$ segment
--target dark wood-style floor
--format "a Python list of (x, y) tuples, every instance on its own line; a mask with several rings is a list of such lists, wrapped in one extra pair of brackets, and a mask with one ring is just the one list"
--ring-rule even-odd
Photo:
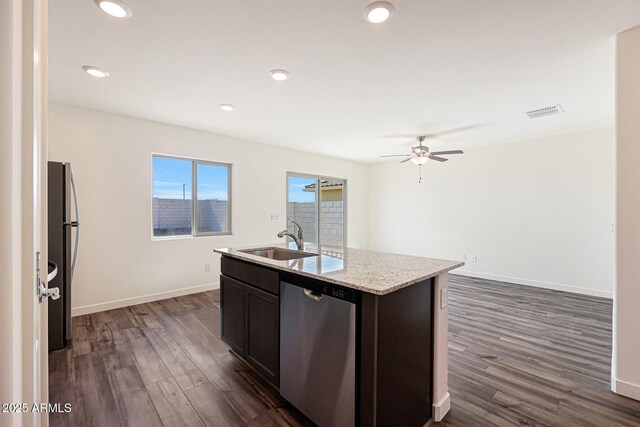
[(452, 409), (445, 419), (450, 426), (491, 425), (506, 426), (520, 425), (535, 426), (640, 426), (640, 402), (617, 395), (610, 391), (610, 374), (612, 331), (612, 300), (460, 276), (451, 276), (449, 303), (449, 381)]
[[(51, 426), (227, 426), (310, 425), (309, 421), (284, 401), (246, 365), (231, 354), (219, 340), (219, 297), (217, 292), (207, 292), (73, 318), (73, 346), (50, 354), (50, 397), (52, 402), (72, 403), (72, 413), (51, 415)], [(640, 403), (609, 392), (611, 343), (611, 301), (603, 299), (490, 281), (452, 276), (450, 288), (450, 367), (449, 382), (453, 408), (440, 426), (520, 425), (537, 426), (640, 426)]]

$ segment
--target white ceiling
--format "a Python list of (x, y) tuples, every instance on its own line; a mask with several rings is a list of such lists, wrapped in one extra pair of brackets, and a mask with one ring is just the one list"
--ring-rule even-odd
[[(89, 0), (56, 0), (50, 2), (50, 99), (82, 106), (190, 127), (285, 147), (366, 162), (379, 161), (378, 155), (402, 153), (414, 143), (412, 136), (479, 124), (483, 126), (454, 133), (429, 144), (433, 149), (469, 148), (612, 126), (614, 118), (614, 34), (640, 24), (640, 0), (392, 0), (396, 10), (388, 22), (374, 26), (363, 19), (363, 9), (370, 1), (320, 0), (125, 0), (133, 10), (133, 17), (119, 21), (104, 14)], [(560, 103), (565, 110), (563, 115), (531, 120), (521, 112)], [(112, 74), (107, 80), (95, 80), (80, 69), (85, 64), (100, 66)], [(289, 70), (291, 79), (281, 84), (272, 80), (267, 72), (277, 67)], [(236, 111), (229, 113), (219, 110), (219, 103), (236, 104)]]

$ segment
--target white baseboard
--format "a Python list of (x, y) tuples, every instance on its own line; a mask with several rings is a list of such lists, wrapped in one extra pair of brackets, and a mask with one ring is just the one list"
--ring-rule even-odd
[(141, 296), (123, 299), (102, 303), (77, 307), (73, 307), (71, 311), (72, 317), (125, 307), (133, 305), (155, 301), (180, 296), (207, 291), (219, 288), (219, 283), (202, 285), (163, 292)]
[(447, 392), (445, 396), (438, 402), (433, 403), (433, 420), (436, 422), (440, 422), (449, 411), (451, 403), (450, 398), (450, 394)]
[(636, 400), (640, 400), (640, 385), (638, 385), (627, 382), (614, 378), (612, 378), (612, 391), (616, 393)]
[(594, 289), (578, 287), (573, 286), (526, 279), (504, 276), (468, 271), (458, 271), (460, 270), (449, 273), (455, 275), (459, 275), (469, 277), (475, 277), (485, 279), (505, 282), (554, 290), (581, 294), (611, 299), (613, 299), (613, 291), (598, 290)]

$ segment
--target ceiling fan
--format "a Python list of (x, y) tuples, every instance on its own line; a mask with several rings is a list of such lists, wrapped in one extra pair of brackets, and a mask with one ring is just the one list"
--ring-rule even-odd
[[(422, 144), (427, 137), (423, 135), (416, 138), (420, 145), (411, 148), (411, 154), (389, 155), (384, 155), (379, 157), (408, 157), (398, 163), (404, 163), (410, 161), (415, 164), (421, 166), (431, 159), (435, 161), (442, 162), (448, 161), (449, 160), (441, 155), (463, 154), (463, 150), (452, 150), (446, 151), (430, 152), (428, 147)], [(421, 181), (421, 172), (420, 174), (420, 183)]]

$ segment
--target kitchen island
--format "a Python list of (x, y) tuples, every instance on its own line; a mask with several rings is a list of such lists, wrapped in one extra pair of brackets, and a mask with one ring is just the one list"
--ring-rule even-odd
[(420, 426), (443, 419), (450, 407), (447, 379), (447, 305), (448, 271), (464, 265), (460, 262), (347, 248), (305, 244), (300, 252), (292, 243), (256, 247), (215, 249), (221, 256), (221, 288), (222, 338), (237, 355), (245, 360), (289, 401), (320, 426), (340, 425), (379, 426), (395, 425)]

